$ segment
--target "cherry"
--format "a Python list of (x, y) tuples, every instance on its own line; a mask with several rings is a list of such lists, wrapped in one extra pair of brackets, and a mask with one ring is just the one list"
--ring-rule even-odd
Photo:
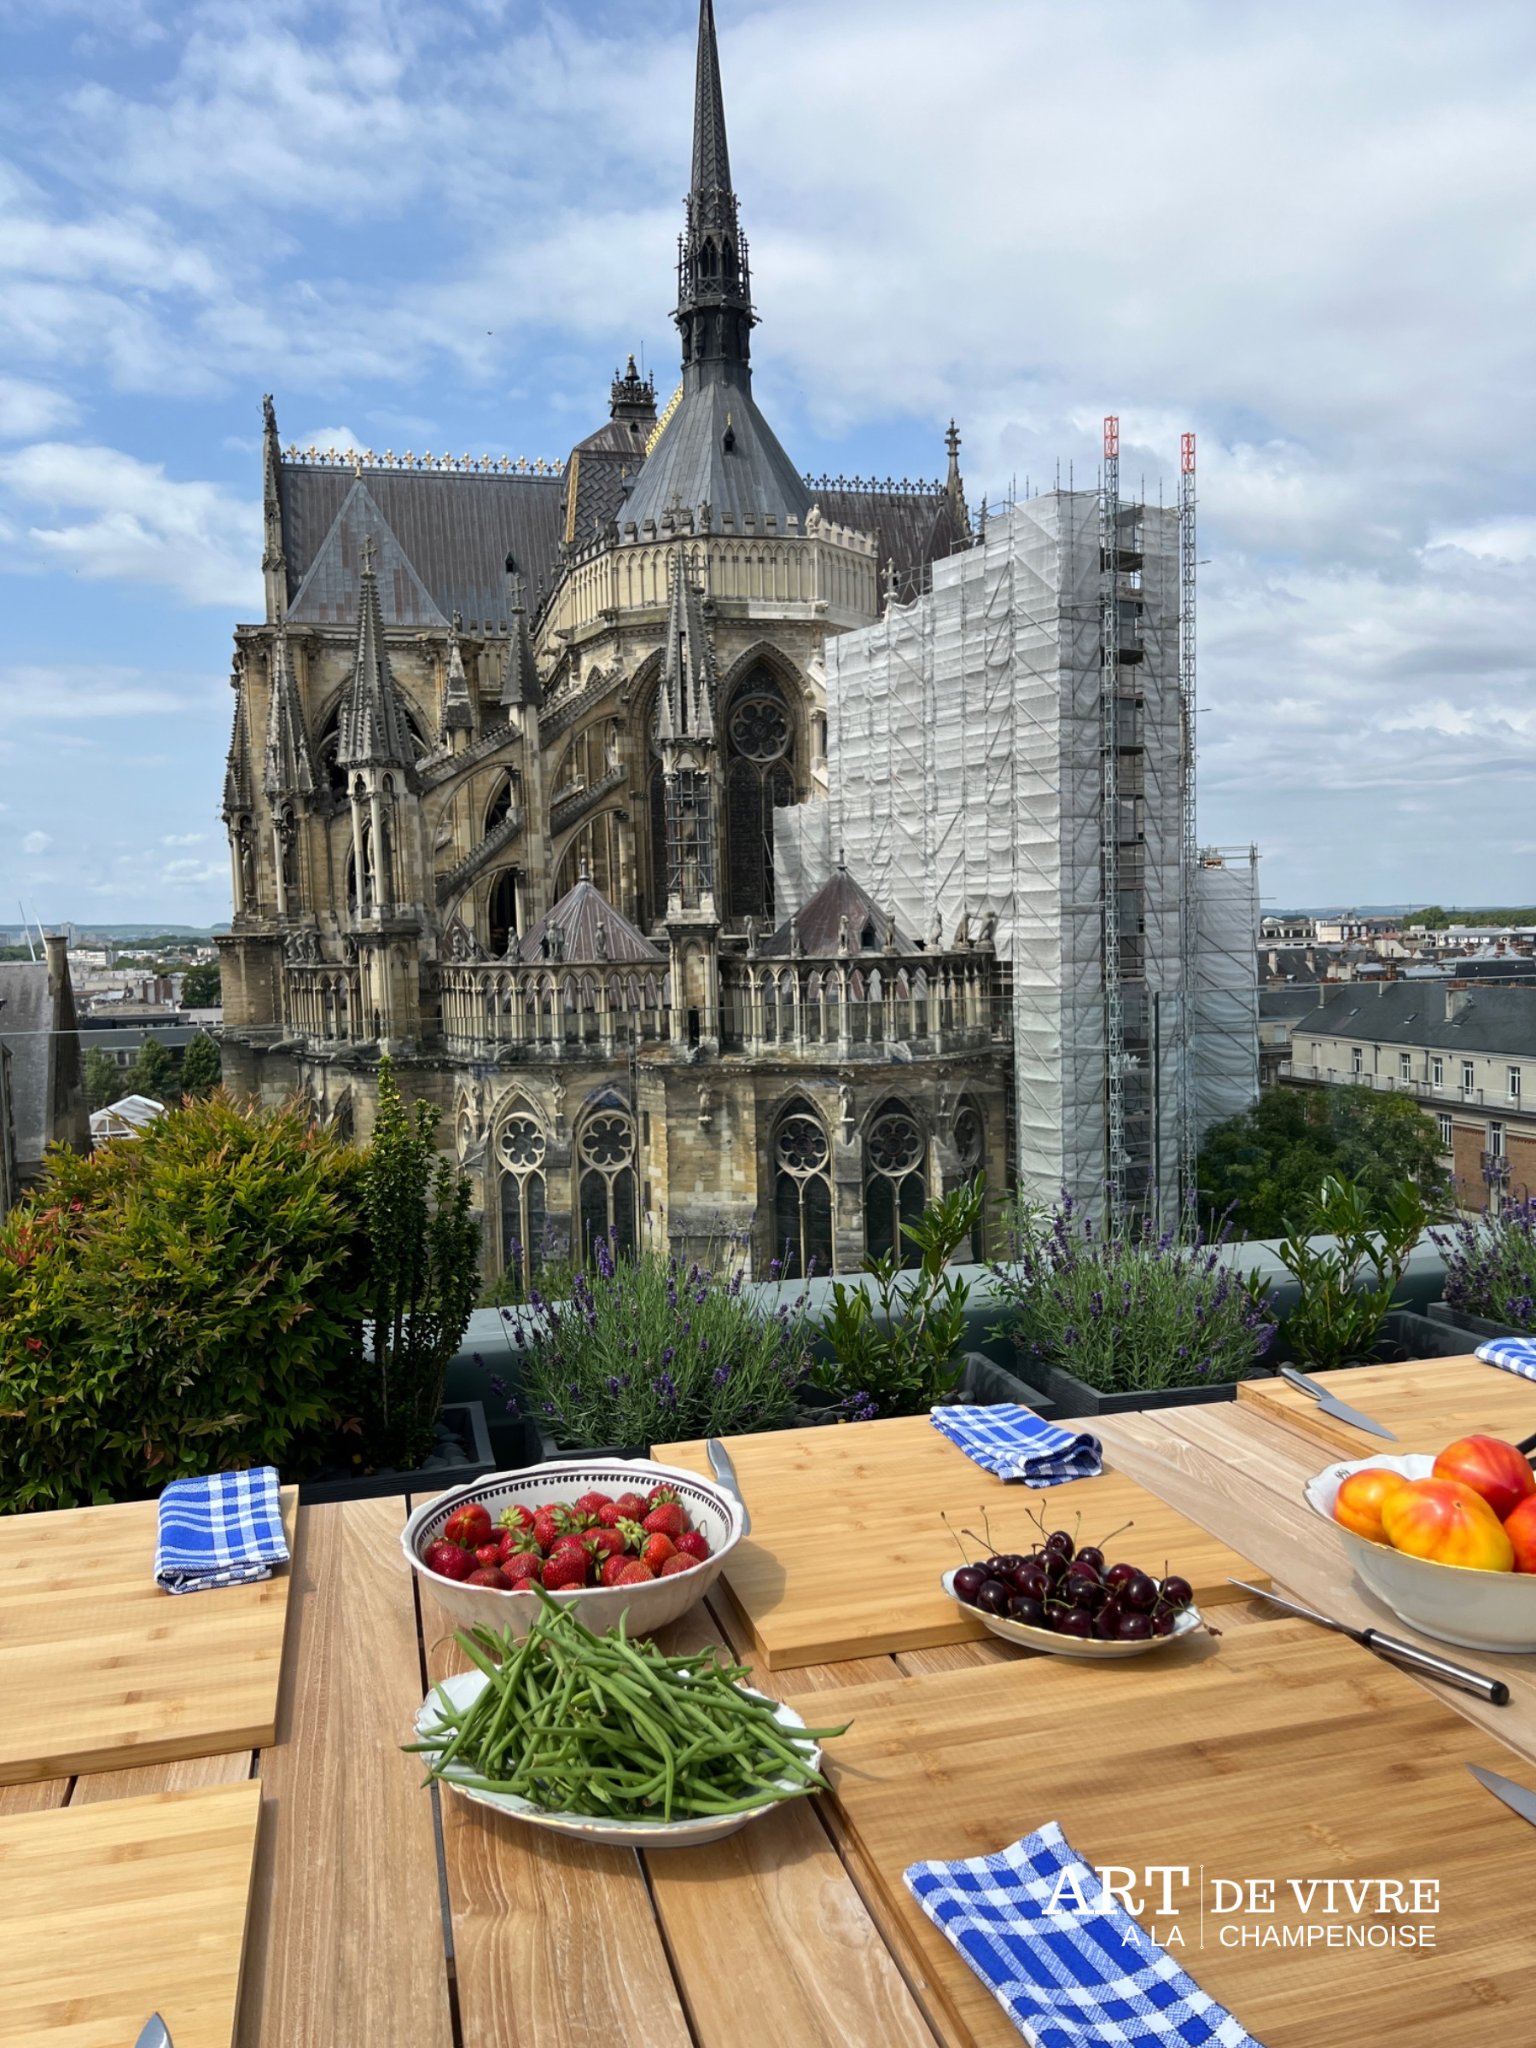
[(1045, 1547), (1048, 1552), (1059, 1554), (1065, 1561), (1070, 1561), (1075, 1554), (1075, 1545), (1073, 1537), (1067, 1532), (1059, 1530), (1051, 1533), (1046, 1541)]
[(1122, 1604), (1130, 1609), (1148, 1612), (1155, 1606), (1158, 1596), (1157, 1582), (1144, 1573), (1138, 1573), (1123, 1583), (1121, 1594)]
[(1046, 1607), (1040, 1599), (1021, 1593), (1015, 1593), (1008, 1603), (1008, 1617), (1016, 1622), (1033, 1627), (1045, 1627), (1047, 1622)]
[(1167, 1577), (1162, 1581), (1161, 1590), (1163, 1598), (1177, 1608), (1185, 1607), (1192, 1603), (1194, 1596), (1192, 1587), (1186, 1579), (1175, 1575)]
[(1013, 1575), (1013, 1582), (1018, 1592), (1043, 1602), (1048, 1596), (1052, 1587), (1051, 1576), (1042, 1565), (1026, 1562)]
[(1122, 1616), (1122, 1610), (1114, 1603), (1107, 1603), (1094, 1615), (1093, 1626), (1093, 1636), (1098, 1639), (1113, 1640), (1117, 1638), (1118, 1627)]
[(1093, 1635), (1093, 1617), (1083, 1607), (1069, 1607), (1057, 1611), (1052, 1625), (1056, 1632), (1077, 1638), (1088, 1639)]
[(994, 1561), (998, 1576), (1012, 1577), (1023, 1565), (1025, 1561), (1023, 1556), (1011, 1553), (1002, 1555)]
[(1000, 1615), (1006, 1614), (1010, 1599), (1014, 1597), (1014, 1589), (1000, 1578), (988, 1577), (978, 1590), (973, 1604), (981, 1611)]
[(1151, 1618), (1152, 1632), (1155, 1637), (1167, 1637), (1175, 1632), (1178, 1617), (1173, 1609), (1165, 1607), (1155, 1612)]
[(988, 1577), (984, 1568), (978, 1565), (966, 1565), (956, 1571), (953, 1581), (954, 1590), (961, 1600), (974, 1604), (977, 1593)]
[(1139, 1567), (1125, 1562), (1119, 1562), (1109, 1567), (1103, 1574), (1106, 1585), (1118, 1587), (1133, 1577), (1142, 1576)]
[(1154, 1631), (1151, 1617), (1144, 1612), (1133, 1611), (1122, 1614), (1117, 1630), (1117, 1639), (1123, 1641), (1151, 1639)]
[(1095, 1546), (1085, 1546), (1076, 1551), (1075, 1561), (1080, 1564), (1092, 1565), (1096, 1572), (1102, 1573), (1105, 1566), (1105, 1559), (1103, 1551)]

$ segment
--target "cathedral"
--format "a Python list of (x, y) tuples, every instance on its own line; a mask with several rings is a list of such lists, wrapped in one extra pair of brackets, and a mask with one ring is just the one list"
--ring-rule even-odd
[(905, 931), (833, 852), (824, 874), (786, 884), (779, 814), (828, 799), (825, 647), (920, 590), (928, 566), (973, 543), (953, 427), (945, 481), (879, 485), (801, 475), (753, 399), (751, 266), (730, 173), (712, 0), (701, 1), (691, 183), (676, 272), (682, 382), (664, 409), (632, 360), (611, 386), (608, 421), (559, 462), (283, 448), (270, 398), (264, 418), (265, 619), (235, 629), (235, 710), (223, 805), (232, 856), (233, 918), (222, 936), (225, 1078), (268, 1102), (304, 1093), (318, 1118), (367, 1138), (385, 1053), (407, 1093), (433, 1100), (483, 1218), (486, 1276), (581, 1254), (598, 1232), (696, 1254), (734, 1234), (757, 1274), (849, 1271), (894, 1244), (928, 1198), (984, 1170), (994, 1191), (1010, 1179), (1010, 988), (985, 919)]

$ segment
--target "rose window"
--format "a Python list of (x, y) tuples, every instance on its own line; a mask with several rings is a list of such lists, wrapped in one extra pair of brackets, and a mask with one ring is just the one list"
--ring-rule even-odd
[(527, 1171), (538, 1167), (543, 1163), (546, 1147), (544, 1135), (535, 1121), (529, 1116), (518, 1116), (511, 1119), (501, 1131), (498, 1142), (501, 1157), (506, 1167), (514, 1171)]
[(868, 1139), (868, 1156), (874, 1167), (882, 1173), (893, 1176), (906, 1175), (917, 1163), (922, 1153), (922, 1138), (917, 1126), (910, 1118), (899, 1114), (887, 1114), (880, 1117), (871, 1128)]
[(791, 1116), (781, 1125), (777, 1138), (777, 1161), (783, 1170), (798, 1176), (819, 1172), (825, 1165), (828, 1155), (827, 1139), (819, 1124), (811, 1118), (804, 1116)]
[(770, 697), (749, 697), (736, 706), (730, 718), (730, 737), (736, 752), (748, 759), (762, 763), (774, 761), (787, 751), (790, 740), (789, 722), (783, 704)]

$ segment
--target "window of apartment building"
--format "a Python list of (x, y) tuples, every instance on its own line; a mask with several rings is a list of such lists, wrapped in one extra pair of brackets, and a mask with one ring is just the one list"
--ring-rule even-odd
[(1407, 1052), (1400, 1052), (1398, 1057), (1399, 1061), (1399, 1076), (1404, 1082), (1412, 1079), (1412, 1055)]
[(1453, 1128), (1452, 1117), (1446, 1112), (1437, 1117), (1440, 1149), (1444, 1152), (1450, 1152), (1453, 1148)]
[(1501, 1123), (1496, 1122), (1490, 1124), (1488, 1132), (1488, 1149), (1491, 1157), (1496, 1159), (1505, 1157), (1505, 1126)]
[(1475, 1087), (1475, 1067), (1473, 1061), (1463, 1061), (1461, 1069), (1461, 1083), (1463, 1090), (1471, 1092)]
[(1444, 1060), (1439, 1057), (1432, 1057), (1430, 1061), (1430, 1077), (1432, 1085), (1437, 1088), (1443, 1086), (1444, 1080)]
[(1351, 1071), (1354, 1076), (1360, 1076), (1363, 1072), (1363, 1049), (1357, 1046), (1351, 1049)]
[(1521, 1096), (1521, 1068), (1517, 1066), (1510, 1066), (1507, 1071), (1508, 1095), (1511, 1102), (1519, 1103)]

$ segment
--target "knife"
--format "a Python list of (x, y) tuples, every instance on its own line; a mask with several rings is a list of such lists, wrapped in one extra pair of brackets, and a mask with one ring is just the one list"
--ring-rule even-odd
[(171, 2038), (161, 2017), (156, 2013), (144, 2024), (134, 2048), (173, 2048)]
[(731, 1458), (722, 1441), (717, 1438), (709, 1438), (706, 1445), (707, 1454), (712, 1468), (718, 1481), (735, 1496), (740, 1507), (742, 1520), (742, 1532), (744, 1536), (750, 1534), (751, 1520)]
[(1486, 1789), (1529, 1823), (1536, 1825), (1536, 1793), (1512, 1780), (1482, 1767), (1468, 1764), (1469, 1771)]
[(1394, 1442), (1399, 1440), (1394, 1432), (1340, 1400), (1327, 1389), (1289, 1365), (1279, 1367), (1280, 1375), (1290, 1383), (1316, 1400), (1321, 1411), (1355, 1428)]
[[(1493, 1705), (1506, 1705), (1511, 1697), (1507, 1683), (1448, 1660), (1414, 1644), (1370, 1628), (1358, 1630), (1300, 1604), (1232, 1577), (1229, 1583), (1346, 1637), (1399, 1665), (1465, 1691)], [(1536, 1804), (1536, 1794), (1528, 1795)]]

